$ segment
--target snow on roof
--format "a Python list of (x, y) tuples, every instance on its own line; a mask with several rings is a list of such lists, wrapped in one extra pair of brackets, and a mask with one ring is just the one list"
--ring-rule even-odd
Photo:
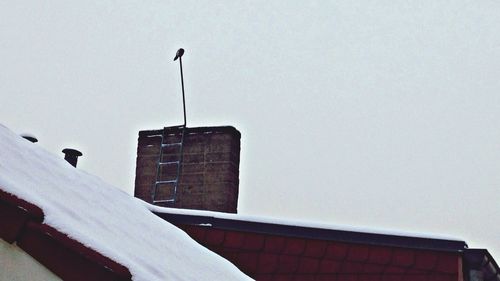
[(141, 201), (110, 185), (97, 177), (75, 168), (61, 158), (53, 155), (37, 145), (27, 141), (0, 124), (0, 188), (6, 192), (10, 193), (41, 208), (45, 214), (44, 223), (67, 235), (71, 238), (127, 267), (131, 273), (133, 280), (251, 280), (232, 264), (226, 260), (198, 244), (184, 232), (150, 212)]

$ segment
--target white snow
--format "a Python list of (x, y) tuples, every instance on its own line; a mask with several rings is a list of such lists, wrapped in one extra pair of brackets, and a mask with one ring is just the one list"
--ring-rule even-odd
[(0, 124), (0, 188), (40, 207), (45, 213), (44, 223), (123, 265), (129, 269), (134, 280), (251, 280), (232, 264), (226, 260), (198, 244), (181, 230), (156, 216), (139, 200), (134, 198), (94, 176), (73, 167), (60, 157), (51, 154), (37, 145), (27, 141)]
[[(243, 221), (263, 223), (282, 225), (314, 228), (332, 230), (357, 232), (386, 235), (403, 236), (407, 237), (424, 238), (446, 240), (461, 241), (463, 240), (455, 237), (438, 234), (428, 233), (419, 233), (385, 229), (380, 229), (330, 224), (317, 222), (294, 220), (279, 218), (267, 217), (251, 216), (236, 214), (223, 213), (210, 211), (181, 209), (160, 207), (141, 201), (148, 209), (154, 212), (162, 213), (210, 217), (222, 219), (236, 220)], [(211, 226), (208, 222), (207, 224), (199, 224), (202, 226)]]

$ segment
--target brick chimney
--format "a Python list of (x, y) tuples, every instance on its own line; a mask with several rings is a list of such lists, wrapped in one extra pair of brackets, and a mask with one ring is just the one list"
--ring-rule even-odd
[[(237, 212), (238, 189), (239, 181), (240, 133), (234, 127), (226, 126), (224, 127), (208, 127), (186, 128), (183, 147), (183, 155), (177, 192), (173, 203), (159, 203), (156, 205), (178, 208), (206, 210), (233, 213)], [(162, 136), (164, 130), (139, 131), (136, 168), (135, 197), (153, 204), (153, 194), (157, 177), (157, 164), (160, 154), (160, 147)], [(172, 126), (172, 130), (166, 128), (169, 133), (163, 137), (172, 143), (179, 142), (182, 130), (176, 130)], [(178, 157), (178, 148), (172, 148), (163, 151), (163, 161), (175, 161)], [(176, 176), (176, 167), (166, 167), (160, 170), (160, 178), (171, 178)]]

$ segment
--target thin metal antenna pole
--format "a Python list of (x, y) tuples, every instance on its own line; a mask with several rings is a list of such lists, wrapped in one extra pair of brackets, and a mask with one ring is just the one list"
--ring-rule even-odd
[(187, 123), (186, 118), (186, 113), (185, 96), (184, 87), (183, 76), (182, 59), (181, 55), (179, 58), (180, 66), (181, 81), (182, 91), (183, 109), (184, 123), (183, 125), (185, 128)]

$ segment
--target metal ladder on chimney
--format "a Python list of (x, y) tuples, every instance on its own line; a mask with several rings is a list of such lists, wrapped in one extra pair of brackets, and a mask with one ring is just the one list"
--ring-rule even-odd
[[(153, 204), (171, 204), (175, 203), (180, 179), (181, 168), (183, 160), (183, 153), (184, 139), (186, 131), (185, 123), (184, 125), (173, 127), (166, 127), (163, 129), (160, 146), (160, 151), (157, 163), (156, 180), (154, 185), (152, 198)], [(170, 174), (175, 168), (175, 175)], [(180, 130), (180, 142), (178, 134)], [(171, 138), (175, 141), (170, 142)], [(171, 178), (165, 178), (166, 175)]]
[[(186, 112), (184, 88), (182, 62), (182, 57), (184, 53), (184, 49), (180, 48), (175, 55), (174, 61), (179, 58), (181, 79), (182, 93), (183, 109), (184, 121), (183, 125), (171, 127), (164, 127), (161, 138), (159, 157), (158, 156), (157, 165), (156, 178), (152, 192), (152, 200), (153, 204), (168, 204), (173, 205), (176, 201), (182, 167), (183, 157), (183, 149), (186, 130)], [(164, 176), (169, 174), (169, 170), (168, 168), (173, 166), (176, 170), (175, 177), (165, 179)], [(180, 141), (168, 142), (169, 138), (177, 139), (176, 137), (179, 133), (180, 130)], [(165, 151), (170, 152), (177, 146), (178, 153), (165, 153)], [(171, 158), (173, 154), (175, 159), (164, 159), (165, 154)]]

